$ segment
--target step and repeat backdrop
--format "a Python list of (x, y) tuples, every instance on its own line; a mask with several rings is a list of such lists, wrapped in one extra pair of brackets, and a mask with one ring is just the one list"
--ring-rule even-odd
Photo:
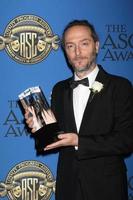
[[(34, 146), (34, 142), (25, 126), (23, 115), (18, 102), (18, 95), (26, 89), (30, 87), (39, 86), (41, 87), (49, 103), (52, 89), (55, 83), (71, 76), (71, 72), (67, 66), (65, 59), (60, 47), (60, 40), (63, 29), (68, 22), (77, 19), (86, 19), (94, 25), (99, 35), (100, 41), (100, 52), (98, 58), (98, 63), (102, 65), (108, 72), (126, 77), (133, 83), (133, 31), (132, 20), (133, 14), (132, 12), (133, 4), (132, 0), (123, 1), (125, 0), (118, 1), (114, 0), (109, 1), (105, 0), (98, 1), (96, 0), (57, 0), (52, 1), (48, 0), (1, 0), (0, 5), (1, 9), (0, 20), (0, 110), (0, 196), (3, 200), (7, 199), (14, 200), (54, 200), (56, 173), (56, 169), (58, 157), (58, 153), (47, 155), (37, 155)], [(128, 173), (128, 178), (129, 200), (133, 200), (133, 157), (132, 155), (125, 160), (127, 165)]]

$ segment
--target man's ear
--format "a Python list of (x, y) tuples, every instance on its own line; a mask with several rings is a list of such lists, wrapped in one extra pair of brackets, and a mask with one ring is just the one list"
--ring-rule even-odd
[(96, 41), (96, 53), (98, 53), (100, 44), (99, 41)]

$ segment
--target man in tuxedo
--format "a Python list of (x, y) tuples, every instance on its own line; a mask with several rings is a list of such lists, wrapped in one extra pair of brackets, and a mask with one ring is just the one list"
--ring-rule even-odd
[[(93, 26), (87, 20), (74, 20), (67, 25), (64, 31), (62, 39), (62, 44), (66, 57), (74, 72), (73, 77), (58, 83), (53, 88), (51, 105), (56, 118), (61, 128), (65, 133), (58, 135), (59, 141), (46, 146), (44, 150), (47, 151), (55, 148), (59, 149), (59, 156), (57, 172), (56, 196), (56, 200), (128, 200), (127, 187), (126, 167), (124, 161), (125, 156), (133, 152), (133, 91), (131, 83), (127, 79), (109, 74), (103, 70), (101, 65), (96, 64), (96, 59), (99, 49), (99, 40), (96, 32)], [(29, 122), (26, 116), (27, 122), (28, 124)]]

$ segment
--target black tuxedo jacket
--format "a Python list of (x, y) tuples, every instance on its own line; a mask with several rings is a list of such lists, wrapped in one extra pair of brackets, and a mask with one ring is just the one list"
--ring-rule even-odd
[[(77, 192), (77, 182), (79, 183), (81, 192), (85, 200), (127, 200), (126, 173), (126, 169), (123, 158), (129, 153), (133, 152), (133, 91), (131, 83), (127, 79), (109, 74), (103, 70), (102, 66), (99, 66), (100, 69), (96, 79), (104, 85), (103, 89), (98, 93), (93, 96), (91, 92), (84, 114), (78, 135), (79, 137), (79, 144), (77, 152), (74, 147), (65, 147), (60, 149), (57, 174), (57, 183), (56, 196), (58, 200), (76, 200), (79, 198), (75, 196)], [(73, 77), (57, 83), (53, 89), (52, 98), (52, 108), (59, 123), (61, 128), (65, 133), (70, 132), (77, 133), (73, 109), (72, 90), (70, 87), (70, 82), (73, 78)]]

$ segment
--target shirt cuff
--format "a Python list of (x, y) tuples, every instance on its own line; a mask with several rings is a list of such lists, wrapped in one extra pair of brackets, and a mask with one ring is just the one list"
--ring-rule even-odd
[(78, 150), (78, 146), (75, 146), (75, 150)]

